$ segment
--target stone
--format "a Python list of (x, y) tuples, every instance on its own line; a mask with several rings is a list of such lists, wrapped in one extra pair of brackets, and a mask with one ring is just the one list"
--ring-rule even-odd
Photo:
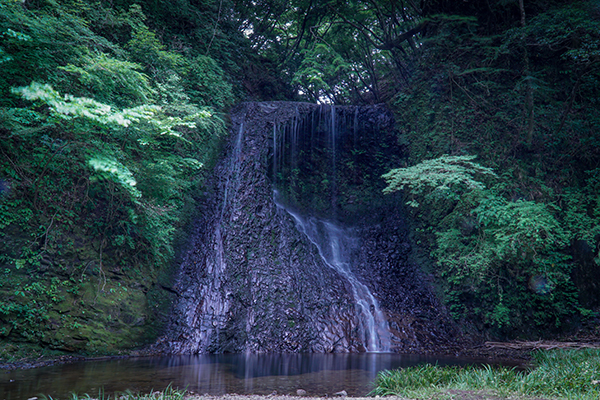
[(342, 391), (334, 393), (334, 396), (341, 397), (345, 397), (349, 394), (344, 390), (342, 390)]
[(296, 392), (296, 395), (299, 396), (306, 396), (307, 394), (307, 392), (306, 391), (302, 389), (298, 389)]
[[(325, 218), (339, 217), (340, 226), (351, 226), (360, 245), (353, 251), (352, 274), (374, 294), (388, 322), (394, 322), (398, 327), (395, 334), (424, 339), (418, 343), (423, 348), (453, 335), (439, 329), (452, 325), (442, 313), (434, 296), (402, 248), (408, 237), (401, 208), (394, 196), (383, 196), (379, 187), (360, 174), (376, 177), (384, 173), (376, 155), (388, 158), (400, 153), (391, 115), (383, 106), (363, 107), (334, 107), (302, 103), (243, 103), (231, 111), (231, 139), (224, 157), (218, 162), (206, 183), (197, 221), (175, 283), (177, 294), (164, 340), (156, 344), (157, 350), (173, 354), (240, 353), (356, 352), (365, 350), (364, 338), (360, 337), (359, 314), (349, 280), (322, 259), (317, 248), (297, 226), (296, 220), (274, 201), (274, 173), (291, 168), (291, 162), (298, 162), (300, 172), (314, 187), (315, 204), (320, 207), (332, 207)], [(362, 163), (356, 170), (356, 185), (349, 193), (354, 197), (352, 203), (319, 197), (332, 194), (329, 187), (321, 182), (331, 173), (317, 170), (331, 165), (331, 161), (319, 156), (329, 154), (333, 135), (341, 159)], [(312, 151), (316, 160), (308, 170), (300, 158)], [(427, 310), (426, 318), (403, 318), (417, 315), (414, 310)], [(348, 153), (353, 149), (362, 149), (355, 157)], [(400, 343), (392, 331), (391, 343)], [(393, 351), (408, 350), (394, 345)], [(348, 180), (338, 184), (355, 185)], [(356, 123), (359, 129), (348, 129)], [(388, 256), (397, 251), (398, 257)]]

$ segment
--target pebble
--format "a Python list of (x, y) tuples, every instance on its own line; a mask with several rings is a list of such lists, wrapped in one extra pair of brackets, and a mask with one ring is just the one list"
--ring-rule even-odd
[(302, 389), (298, 389), (296, 392), (296, 395), (299, 396), (306, 396), (307, 394), (307, 392), (306, 391)]
[(334, 396), (345, 397), (348, 395), (346, 391), (344, 390), (342, 390), (342, 391), (334, 393)]

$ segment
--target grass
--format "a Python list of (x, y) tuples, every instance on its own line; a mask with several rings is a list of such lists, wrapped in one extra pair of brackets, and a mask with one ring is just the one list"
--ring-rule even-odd
[[(106, 395), (102, 389), (97, 396), (90, 396), (88, 393), (81, 396), (74, 393), (71, 396), (69, 400), (182, 400), (186, 398), (186, 390), (173, 389), (170, 385), (163, 391), (151, 391), (149, 394), (133, 393), (129, 391), (117, 393)], [(55, 400), (48, 396), (42, 396), (46, 400)]]
[(426, 398), (440, 395), (451, 390), (474, 391), (483, 391), (500, 397), (519, 396), (543, 396), (556, 399), (596, 400), (600, 398), (600, 349), (582, 349), (580, 350), (564, 350), (538, 351), (533, 354), (533, 365), (529, 370), (520, 371), (513, 368), (484, 366), (446, 367), (427, 365), (380, 372), (375, 383), (377, 387), (370, 393), (374, 395), (395, 395), (412, 398)]

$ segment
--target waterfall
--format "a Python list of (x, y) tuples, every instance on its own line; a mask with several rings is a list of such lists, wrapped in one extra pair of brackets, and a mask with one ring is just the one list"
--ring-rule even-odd
[[(355, 146), (358, 129), (358, 106), (339, 116), (338, 110), (334, 105), (326, 107), (320, 107), (312, 111), (310, 118), (299, 119), (296, 112), (292, 121), (278, 137), (277, 123), (273, 123), (273, 156), (274, 174), (281, 170), (288, 169), (288, 180), (274, 176), (273, 180), (275, 184), (274, 199), (276, 205), (294, 218), (297, 227), (317, 249), (324, 263), (349, 283), (356, 308), (356, 314), (358, 321), (358, 335), (366, 350), (372, 352), (389, 351), (391, 343), (387, 320), (376, 299), (367, 286), (359, 280), (352, 270), (352, 254), (357, 252), (359, 242), (350, 229), (341, 228), (338, 223), (308, 215), (311, 206), (303, 207), (305, 211), (301, 213), (293, 210), (293, 206), (287, 205), (278, 189), (288, 190), (291, 185), (302, 187), (308, 183), (298, 177), (303, 168), (310, 171), (310, 175), (321, 174), (329, 179), (329, 190), (322, 193), (302, 193), (306, 196), (323, 198), (323, 193), (329, 193), (328, 199), (322, 201), (329, 205), (329, 216), (335, 218), (337, 211), (338, 140), (342, 143), (345, 135)], [(312, 156), (320, 150), (314, 148), (326, 142), (329, 148), (328, 161), (320, 162)], [(304, 159), (304, 164), (299, 163), (299, 154), (325, 169), (320, 171)], [(282, 156), (281, 149), (287, 149), (288, 166)], [(320, 134), (324, 140), (315, 142), (315, 134)]]
[(205, 186), (193, 234), (174, 281), (161, 283), (173, 297), (173, 305), (163, 338), (156, 345), (165, 352), (181, 354), (208, 353), (410, 351), (429, 349), (438, 338), (449, 336), (438, 330), (448, 325), (414, 265), (407, 260), (410, 247), (397, 197), (381, 195), (385, 183), (378, 177), (400, 163), (401, 153), (390, 113), (382, 106), (359, 107), (323, 106), (305, 103), (270, 102), (266, 103), (244, 103), (232, 111), (232, 135), (225, 155), (216, 165)]
[(285, 211), (294, 218), (297, 227), (318, 250), (319, 254), (327, 266), (334, 270), (350, 283), (354, 299), (358, 309), (359, 329), (359, 336), (363, 341), (364, 346), (368, 352), (390, 352), (391, 339), (387, 321), (384, 314), (381, 310), (377, 301), (367, 286), (360, 282), (351, 269), (352, 258), (351, 253), (356, 251), (359, 244), (357, 238), (353, 236), (350, 229), (344, 229), (331, 222), (314, 217), (304, 217), (282, 204), (279, 199), (278, 191), (274, 189), (274, 201), (279, 208)]

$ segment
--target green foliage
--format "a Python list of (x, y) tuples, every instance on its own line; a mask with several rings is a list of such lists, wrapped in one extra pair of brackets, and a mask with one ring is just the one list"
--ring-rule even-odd
[[(279, 79), (293, 86), (299, 97), (311, 101), (328, 102), (340, 104), (385, 102), (407, 77), (407, 71), (414, 60), (420, 20), (418, 12), (412, 5), (380, 0), (375, 1), (355, 0), (342, 2), (332, 1), (313, 2), (305, 0), (292, 0), (287, 2), (271, 1), (258, 2), (246, 1), (237, 2), (236, 11), (242, 16), (243, 30), (260, 56), (276, 65), (275, 70), (280, 72)], [(416, 30), (411, 34), (406, 33), (412, 29)], [(266, 84), (264, 77), (261, 83)]]
[[(128, 400), (182, 400), (188, 397), (185, 390), (173, 389), (170, 385), (162, 391), (155, 390), (151, 390), (150, 393), (134, 393), (130, 391), (120, 392), (115, 393), (111, 396), (110, 394), (106, 394), (104, 390), (100, 390), (98, 395), (94, 397), (94, 399), (103, 400), (117, 399)], [(71, 399), (71, 400), (88, 399), (93, 399), (88, 393), (82, 396), (73, 393)]]
[[(560, 211), (561, 219), (567, 230), (573, 233), (573, 240), (584, 240), (593, 248), (596, 244), (600, 235), (600, 199), (596, 196), (598, 185), (592, 178), (584, 188), (569, 187), (565, 189), (561, 197), (562, 206)], [(596, 264), (600, 264), (599, 254), (597, 255)], [(595, 171), (588, 171), (598, 175), (597, 170)]]
[(179, 54), (166, 51), (165, 47), (158, 39), (155, 33), (151, 31), (144, 24), (135, 29), (130, 40), (126, 46), (133, 59), (143, 65), (151, 71), (159, 69), (168, 69), (176, 71), (180, 70), (185, 63), (185, 59)]
[(114, 124), (127, 127), (133, 122), (139, 122), (141, 119), (150, 120), (159, 109), (157, 106), (146, 105), (140, 106), (136, 108), (113, 112), (111, 106), (100, 103), (92, 99), (86, 98), (78, 98), (71, 95), (62, 96), (48, 84), (44, 85), (34, 82), (30, 85), (25, 87), (13, 88), (12, 93), (18, 94), (28, 100), (38, 100), (50, 106), (50, 110), (55, 117), (68, 120), (74, 117), (82, 117), (100, 124)]
[(137, 64), (116, 59), (102, 53), (85, 55), (78, 60), (79, 65), (70, 64), (59, 69), (77, 77), (84, 93), (94, 93), (102, 96), (102, 101), (118, 104), (132, 104), (147, 103), (153, 94), (153, 90), (150, 85), (148, 76), (140, 72), (141, 66)]
[[(185, 138), (180, 128), (197, 129), (196, 121), (213, 118), (209, 111), (203, 111), (183, 117), (170, 117), (160, 113), (160, 106), (144, 105), (129, 109), (115, 111), (109, 106), (87, 98), (78, 98), (70, 95), (62, 96), (48, 85), (33, 84), (29, 86), (12, 90), (29, 100), (38, 100), (50, 106), (50, 121), (60, 124), (64, 120), (82, 136), (74, 141), (87, 140), (87, 151), (90, 155), (88, 163), (96, 173), (89, 176), (90, 182), (105, 180), (118, 184), (129, 196), (120, 199), (122, 207), (135, 207), (135, 214), (147, 217), (147, 223), (152, 225), (153, 229), (145, 233), (158, 247), (151, 251), (168, 259), (171, 253), (169, 242), (173, 231), (169, 226), (176, 218), (168, 212), (157, 213), (153, 210), (157, 206), (166, 206), (175, 213), (183, 204), (181, 200), (184, 192), (190, 188), (193, 183), (189, 174), (194, 174), (203, 163), (186, 152), (197, 150), (200, 143), (193, 143)], [(102, 142), (90, 134), (95, 130), (104, 138)], [(145, 198), (137, 185), (139, 180), (141, 189), (148, 188)], [(130, 158), (129, 152), (134, 152), (135, 159)], [(138, 179), (132, 171), (133, 167), (137, 171)], [(155, 219), (161, 221), (149, 222)]]
[(478, 207), (473, 210), (482, 228), (491, 234), (496, 245), (495, 253), (502, 259), (509, 260), (531, 260), (540, 254), (563, 248), (567, 243), (567, 236), (547, 205), (530, 201), (519, 200), (515, 202), (508, 202), (501, 198), (490, 196), (481, 200)]
[(567, 236), (547, 206), (539, 203), (522, 201), (508, 202), (500, 198), (489, 196), (481, 199), (478, 206), (472, 210), (471, 219), (460, 219), (459, 226), (436, 233), (437, 247), (432, 254), (436, 259), (441, 275), (446, 281), (446, 294), (452, 313), (460, 319), (474, 314), (485, 324), (495, 327), (499, 332), (509, 332), (517, 329), (525, 324), (542, 328), (561, 327), (567, 318), (581, 311), (570, 276), (572, 268), (571, 256), (559, 253), (567, 243)]
[[(8, 341), (27, 342), (68, 351), (109, 352), (151, 341), (164, 308), (149, 295), (159, 275), (169, 276), (176, 238), (187, 222), (194, 207), (194, 194), (204, 178), (203, 165), (212, 161), (225, 125), (212, 109), (191, 103), (187, 75), (191, 62), (185, 56), (168, 50), (148, 26), (138, 5), (124, 11), (76, 1), (28, 3), (26, 9), (21, 2), (2, 2), (0, 13), (3, 58), (0, 88), (6, 95), (0, 102), (0, 268), (4, 284), (0, 285), (0, 336)], [(206, 105), (222, 102), (219, 89), (199, 88), (193, 95), (203, 98)], [(173, 96), (163, 96), (162, 76), (176, 76), (167, 89)], [(143, 56), (159, 57), (159, 65)]]
[[(62, 89), (61, 84), (68, 84), (64, 77), (66, 73), (59, 68), (71, 64), (77, 65), (79, 59), (88, 55), (93, 48), (97, 52), (111, 52), (119, 56), (123, 55), (122, 50), (115, 44), (100, 36), (95, 35), (89, 28), (87, 21), (70, 13), (63, 7), (58, 6), (31, 10), (24, 8), (22, 2), (5, 2), (4, 6), (0, 11), (0, 32), (5, 32), (2, 48), (10, 60), (2, 63), (3, 73), (0, 77), (0, 89), (4, 93), (8, 93), (10, 87), (29, 84), (32, 79), (47, 82)], [(1, 105), (9, 104), (13, 99), (9, 96), (2, 99)], [(7, 32), (16, 32), (7, 36)]]
[[(137, 183), (130, 170), (124, 165), (113, 159), (98, 157), (89, 159), (89, 164), (96, 172), (98, 176), (107, 179), (111, 179), (118, 183), (130, 193), (132, 197), (137, 198), (141, 197), (141, 193), (134, 187)], [(95, 181), (92, 177), (90, 181)]]
[[(389, 190), (403, 189), (411, 210), (421, 251), (433, 259), (429, 271), (437, 277), (438, 286), (455, 317), (471, 321), (478, 330), (511, 337), (523, 335), (525, 331), (540, 335), (567, 330), (594, 313), (587, 308), (598, 308), (598, 298), (588, 294), (584, 302), (579, 293), (593, 291), (590, 280), (596, 280), (592, 258), (596, 258), (599, 240), (596, 164), (599, 155), (596, 131), (600, 120), (595, 98), (600, 90), (597, 52), (599, 23), (592, 1), (549, 5), (534, 1), (526, 5), (527, 15), (524, 26), (504, 12), (512, 7), (514, 17), (520, 15), (516, 2), (491, 5), (485, 12), (457, 2), (444, 8), (456, 14), (434, 14), (443, 7), (431, 7), (425, 20), (427, 25), (413, 75), (406, 85), (391, 101), (398, 123), (404, 130), (401, 140), (409, 144), (411, 167), (395, 170), (385, 176)], [(492, 168), (498, 176), (476, 173), (466, 176), (453, 165), (441, 165), (438, 170), (428, 164), (447, 154), (453, 155), (477, 154), (479, 163)], [(573, 245), (584, 240), (590, 254), (578, 255)], [(440, 176), (430, 177), (430, 171), (439, 171)]]
[(344, 60), (342, 56), (329, 46), (318, 42), (313, 49), (303, 51), (303, 58), (300, 65), (293, 78), (291, 84), (297, 86), (299, 90), (313, 101), (319, 101), (327, 97), (331, 103), (336, 103), (338, 99), (347, 98), (348, 94), (343, 87), (344, 79), (347, 74), (351, 69), (349, 63)]
[(214, 59), (207, 56), (198, 56), (190, 62), (189, 69), (186, 76), (188, 82), (188, 91), (192, 101), (202, 105), (210, 105), (222, 109), (231, 106), (234, 100), (234, 96), (232, 90), (232, 85), (228, 82), (224, 72)]
[(461, 318), (472, 316), (500, 332), (508, 332), (526, 324), (541, 327), (553, 326), (561, 327), (566, 318), (582, 311), (577, 300), (576, 291), (571, 281), (571, 257), (561, 252), (573, 237), (556, 218), (557, 208), (534, 201), (509, 201), (485, 188), (482, 182), (474, 179), (476, 175), (498, 178), (492, 170), (472, 162), (473, 156), (443, 156), (437, 159), (424, 161), (412, 167), (396, 169), (383, 176), (388, 184), (384, 192), (388, 193), (405, 189), (410, 195), (409, 206), (418, 207), (420, 202), (430, 207), (446, 210), (447, 215), (440, 224), (435, 234), (435, 247), (431, 254), (436, 260), (439, 274), (445, 281), (446, 300), (454, 317)]
[(376, 387), (371, 394), (380, 395), (397, 395), (407, 397), (437, 397), (451, 390), (483, 391), (490, 396), (547, 396), (560, 399), (594, 399), (600, 394), (595, 374), (600, 366), (600, 352), (596, 349), (584, 349), (580, 350), (566, 350), (538, 351), (533, 354), (533, 365), (530, 370), (520, 371), (514, 368), (500, 367), (493, 367), (489, 365), (460, 367), (451, 366), (445, 367), (427, 365), (379, 372), (376, 382)]
[[(6, 32), (0, 33), (0, 37), (1, 37), (5, 40), (15, 39), (18, 41), (28, 41), (32, 38), (21, 32), (17, 32), (10, 28), (5, 31)], [(0, 46), (0, 64), (6, 62), (13, 60), (13, 57), (7, 55), (4, 49)]]
[[(413, 196), (431, 199), (438, 197), (449, 198), (457, 200), (462, 192), (476, 190), (481, 190), (485, 187), (483, 183), (474, 179), (474, 175), (485, 175), (495, 177), (495, 173), (489, 168), (484, 167), (471, 161), (476, 156), (449, 156), (445, 155), (436, 159), (424, 161), (412, 167), (394, 169), (382, 176), (388, 185), (383, 192), (389, 193), (407, 188)], [(408, 204), (414, 207), (418, 207), (419, 203), (412, 199)]]
[[(510, 31), (511, 38), (523, 34), (538, 45), (561, 53), (561, 59), (572, 62), (578, 67), (584, 64), (597, 63), (598, 56), (600, 56), (600, 36), (597, 31), (598, 25), (598, 18), (590, 18), (589, 14), (594, 5), (583, 1), (575, 4), (571, 7), (561, 7), (553, 12), (537, 14), (523, 29)], [(578, 41), (573, 44), (573, 40)]]

